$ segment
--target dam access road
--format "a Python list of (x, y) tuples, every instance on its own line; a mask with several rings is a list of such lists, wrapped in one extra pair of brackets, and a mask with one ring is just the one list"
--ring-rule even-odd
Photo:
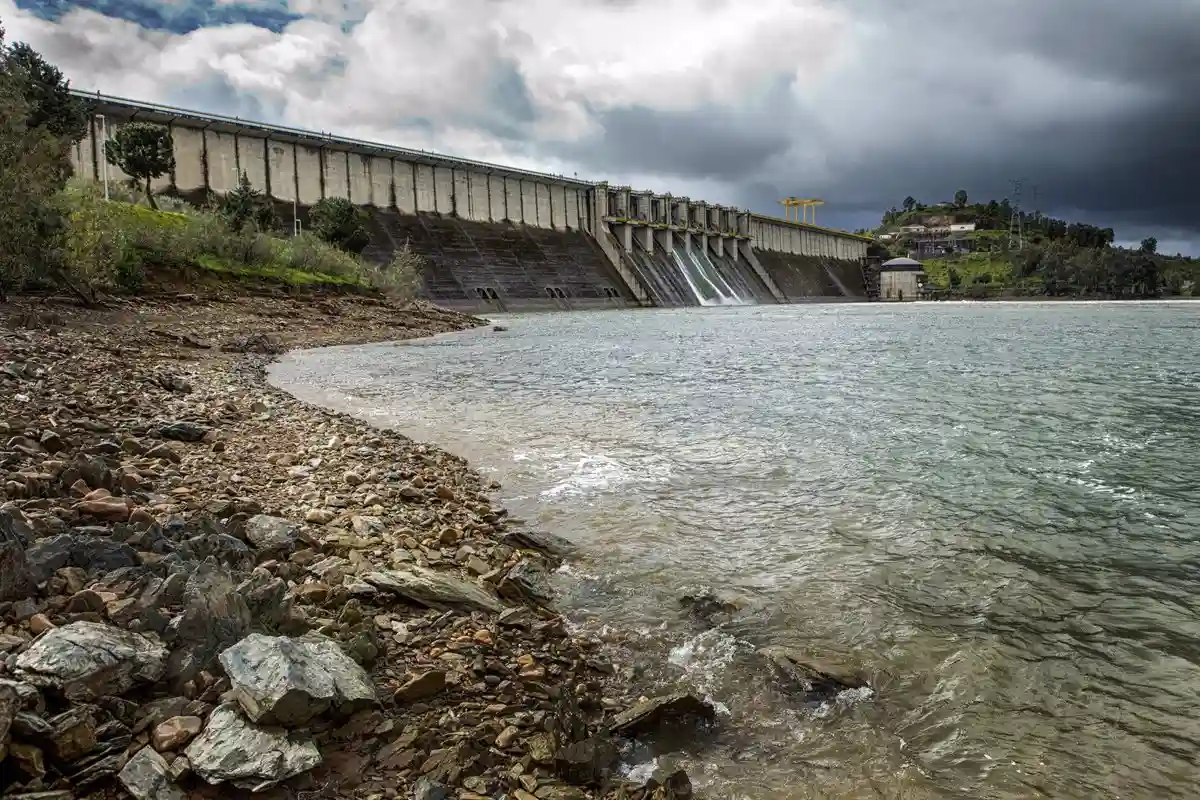
[(867, 237), (694, 200), (330, 135), (76, 91), (89, 106), (91, 125), (72, 153), (77, 175), (89, 180), (128, 180), (128, 176), (103, 159), (103, 142), (122, 125), (135, 121), (163, 124), (171, 130), (177, 166), (152, 184), (153, 190), (197, 201), (235, 189), (241, 174), (278, 204), (281, 219), (306, 225), (308, 209), (323, 198), (345, 197), (369, 212), (371, 241), (363, 257), (385, 264), (406, 244), (427, 259), (422, 278), (425, 295), (440, 306), (474, 312), (655, 306), (742, 305), (866, 299), (870, 282), (866, 266)]

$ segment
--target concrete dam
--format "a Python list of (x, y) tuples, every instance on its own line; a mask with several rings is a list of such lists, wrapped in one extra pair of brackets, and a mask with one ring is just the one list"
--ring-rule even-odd
[(371, 241), (362, 256), (385, 265), (405, 245), (425, 257), (422, 279), (425, 296), (441, 305), (470, 312), (651, 306), (733, 305), (867, 299), (866, 254), (868, 237), (699, 201), (319, 133), (76, 91), (92, 110), (89, 132), (73, 149), (75, 174), (89, 180), (129, 180), (116, 166), (104, 164), (103, 140), (131, 121), (159, 123), (171, 130), (176, 162), (173, 172), (152, 182), (152, 190), (199, 202), (235, 189), (241, 174), (278, 204), (281, 219), (306, 225), (308, 209), (324, 197), (344, 197), (368, 211)]

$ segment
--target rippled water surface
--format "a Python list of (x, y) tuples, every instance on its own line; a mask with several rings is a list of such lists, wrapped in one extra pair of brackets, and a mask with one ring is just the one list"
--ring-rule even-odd
[[(649, 686), (683, 686), (708, 694), (727, 713), (719, 739), (683, 760), (710, 798), (941, 797), (1200, 797), (1200, 305), (1009, 303), (761, 307), (509, 316), (506, 332), (481, 331), (410, 344), (338, 348), (290, 355), (273, 370), (274, 380), (307, 398), (352, 411), (462, 453), (505, 485), (500, 498), (519, 516), (584, 545), (566, 603), (583, 626), (621, 631)], [(877, 691), (812, 709), (776, 689), (747, 665), (746, 654), (763, 645), (782, 645), (865, 669)], [(718, 630), (702, 631), (679, 609), (678, 596), (696, 586), (718, 588), (745, 599), (748, 611)]]

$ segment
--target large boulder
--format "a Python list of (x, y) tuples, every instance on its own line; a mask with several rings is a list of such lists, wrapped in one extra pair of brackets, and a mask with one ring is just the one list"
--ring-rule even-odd
[(414, 566), (408, 568), (366, 573), (361, 579), (378, 589), (391, 592), (420, 605), (436, 609), (458, 608), (496, 613), (503, 608), (499, 600), (478, 586), (455, 577), (423, 568)]
[(220, 654), (220, 662), (231, 682), (234, 695), (248, 718), (258, 724), (298, 727), (331, 710), (341, 715), (348, 715), (378, 703), (375, 690), (366, 672), (340, 649), (336, 642), (313, 633), (297, 639), (252, 634)]
[(173, 619), (166, 633), (167, 641), (173, 645), (168, 666), (168, 674), (175, 686), (180, 687), (203, 671), (214, 666), (220, 653), (249, 633), (252, 617), (246, 598), (240, 594), (230, 575), (222, 569), (209, 563), (201, 563), (188, 578), (183, 594), (184, 613)]
[(210, 784), (232, 783), (239, 788), (260, 791), (314, 768), (321, 763), (321, 755), (315, 743), (309, 739), (291, 736), (283, 729), (257, 727), (242, 717), (236, 704), (223, 704), (213, 711), (203, 732), (184, 751), (195, 773)]
[(168, 653), (162, 644), (145, 636), (98, 623), (79, 621), (48, 631), (16, 658), (16, 671), (18, 676), (37, 686), (55, 689), (68, 698), (86, 700), (108, 695), (119, 695), (140, 683), (154, 683), (163, 676)]

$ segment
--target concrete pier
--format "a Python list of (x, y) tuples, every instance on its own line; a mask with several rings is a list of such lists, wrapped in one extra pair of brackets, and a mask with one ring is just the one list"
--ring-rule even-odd
[[(689, 270), (724, 298), (726, 294), (745, 302), (776, 303), (815, 299), (850, 299), (866, 296), (861, 274), (869, 238), (682, 197), (676, 197), (319, 133), (86, 93), (75, 93), (87, 102), (93, 118), (89, 132), (72, 153), (77, 176), (99, 181), (103, 177), (102, 130), (96, 115), (103, 115), (108, 135), (133, 120), (168, 126), (175, 146), (176, 169), (153, 183), (153, 190), (199, 202), (237, 187), (240, 175), (277, 202), (289, 228), (293, 206), (303, 225), (309, 207), (326, 197), (344, 197), (370, 211), (373, 240), (364, 256), (384, 262), (405, 243), (427, 257), (424, 288), (431, 300), (452, 307), (477, 310), (684, 305), (700, 303)], [(129, 180), (116, 167), (108, 165), (109, 180)]]

